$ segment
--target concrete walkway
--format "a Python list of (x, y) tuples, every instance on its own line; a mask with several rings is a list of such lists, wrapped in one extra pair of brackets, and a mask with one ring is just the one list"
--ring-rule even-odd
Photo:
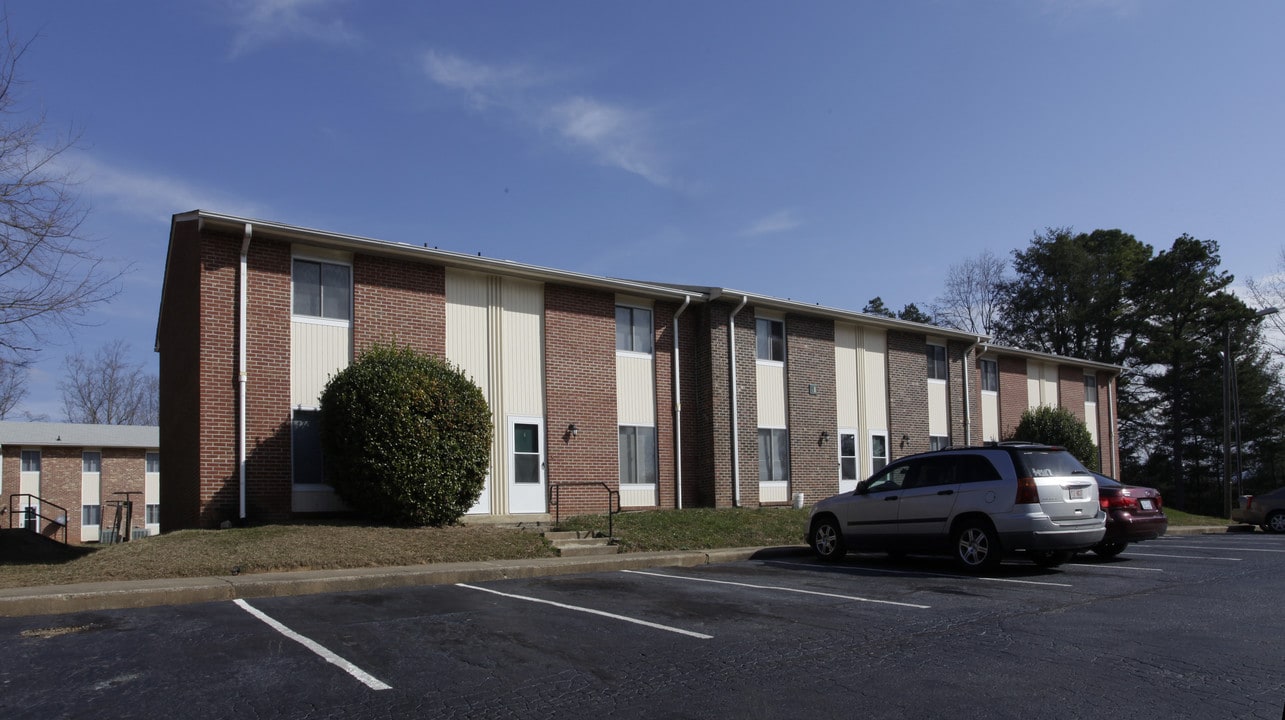
[[(0, 617), (30, 616), (243, 599), (472, 582), (661, 567), (687, 567), (752, 559), (802, 556), (811, 553), (807, 546), (735, 548), (697, 551), (625, 553), (616, 555), (452, 563), (397, 567), (270, 573), (212, 577), (110, 582), (0, 589)], [(1167, 536), (1228, 533), (1227, 526), (1170, 527)]]

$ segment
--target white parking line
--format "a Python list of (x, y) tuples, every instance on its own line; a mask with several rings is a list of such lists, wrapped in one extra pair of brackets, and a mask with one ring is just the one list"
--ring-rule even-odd
[(373, 690), (386, 690), (392, 687), (370, 675), (353, 664), (312, 640), (291, 630), (287, 627), (241, 599), (235, 599), (233, 602), (252, 615), (262, 621), (288, 638), (294, 640), (323, 658), (328, 662), (339, 667)]
[(505, 597), (549, 605), (569, 610), (587, 613), (610, 618), (702, 639), (712, 639), (714, 636), (660, 624), (589, 608), (570, 605), (532, 597), (506, 593), (486, 588), (460, 583), (456, 586), (489, 593)]
[(870, 603), (884, 604), (921, 609), (928, 609), (932, 606), (925, 605), (874, 599), (784, 587), (761, 585), (693, 577), (672, 575), (660, 573), (629, 570), (623, 570), (620, 572), (687, 581), (720, 584), (751, 588), (812, 595)]
[(1122, 570), (1135, 571), (1164, 573), (1165, 569), (1155, 568), (1137, 567), (1133, 566), (1114, 564), (1082, 563), (1078, 561), (1061, 566), (1064, 568), (1070, 567), (1092, 569)]
[[(1285, 549), (1275, 549), (1253, 548), (1237, 546), (1233, 548), (1218, 548), (1221, 549), (1233, 549), (1237, 551), (1252, 552), (1285, 553)], [(1205, 546), (1196, 546), (1172, 545), (1166, 544), (1167, 547), (1186, 549), (1210, 549)]]
[(1130, 557), (1151, 557), (1166, 558), (1185, 559), (1206, 560), (1229, 561), (1242, 561), (1242, 558), (1204, 556), (1175, 555), (1163, 554), (1154, 554), (1130, 552)]
[[(856, 569), (883, 574), (929, 576), (962, 579), (969, 579), (1018, 584), (1057, 587), (1073, 587), (1069, 584), (1024, 580), (1008, 578), (997, 578), (985, 576), (976, 576), (957, 574), (937, 573), (926, 571), (906, 571), (876, 568), (861, 567)], [(816, 568), (815, 564), (780, 562), (774, 564)], [(844, 569), (839, 566), (834, 569)]]

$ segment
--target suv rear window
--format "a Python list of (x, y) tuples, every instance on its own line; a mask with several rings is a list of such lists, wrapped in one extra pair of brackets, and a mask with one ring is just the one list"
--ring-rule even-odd
[(1044, 450), (1023, 450), (1015, 452), (1015, 458), (1024, 477), (1054, 477), (1090, 473), (1068, 451), (1056, 449), (1046, 449)]

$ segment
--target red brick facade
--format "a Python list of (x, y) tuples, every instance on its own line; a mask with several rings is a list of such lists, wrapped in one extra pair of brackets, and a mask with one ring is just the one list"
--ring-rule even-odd
[(791, 494), (802, 492), (813, 501), (833, 494), (838, 475), (835, 445), (838, 441), (836, 422), (837, 402), (835, 391), (836, 374), (834, 344), (834, 321), (792, 314), (787, 316), (785, 324), (787, 349), (786, 362), (788, 422), (789, 427)]

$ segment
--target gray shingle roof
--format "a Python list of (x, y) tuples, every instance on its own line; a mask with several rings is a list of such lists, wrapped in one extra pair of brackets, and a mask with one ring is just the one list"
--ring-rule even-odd
[(159, 448), (159, 426), (98, 425), (94, 424), (27, 422), (0, 421), (0, 445), (55, 446), (102, 448)]

